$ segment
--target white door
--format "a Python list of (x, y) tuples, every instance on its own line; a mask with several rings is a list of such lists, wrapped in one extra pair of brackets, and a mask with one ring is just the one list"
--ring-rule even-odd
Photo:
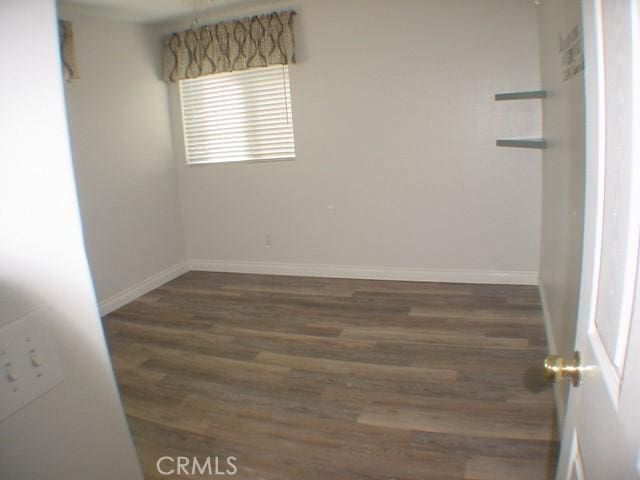
[(575, 348), (582, 353), (583, 377), (582, 385), (571, 390), (562, 437), (562, 448), (557, 480), (630, 480), (640, 478), (638, 451), (640, 435), (640, 284), (638, 267), (640, 231), (640, 63), (639, 0), (582, 0), (585, 67), (587, 163), (584, 254), (579, 312)]

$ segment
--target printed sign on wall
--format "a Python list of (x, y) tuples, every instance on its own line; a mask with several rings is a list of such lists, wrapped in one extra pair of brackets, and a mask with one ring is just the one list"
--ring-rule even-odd
[(567, 81), (580, 72), (584, 70), (584, 58), (582, 44), (582, 33), (579, 25), (576, 25), (568, 35), (564, 36), (561, 32), (558, 34), (559, 46), (559, 52), (561, 59), (563, 81)]

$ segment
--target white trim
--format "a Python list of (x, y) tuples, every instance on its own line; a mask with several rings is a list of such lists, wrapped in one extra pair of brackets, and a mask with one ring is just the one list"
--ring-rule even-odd
[(538, 285), (541, 302), (542, 306), (545, 329), (548, 348), (550, 353), (554, 354), (558, 353), (557, 346), (552, 326), (553, 324), (548, 303), (548, 299), (546, 294), (546, 290), (542, 281), (539, 279)]
[(616, 412), (618, 408), (621, 390), (621, 379), (616, 367), (612, 362), (609, 355), (595, 326), (591, 325), (587, 334), (588, 340), (588, 344), (596, 360), (602, 380), (605, 384), (613, 406)]
[(110, 297), (99, 303), (99, 314), (103, 316), (121, 307), (160, 286), (189, 271), (188, 262), (180, 262), (129, 287)]
[(265, 274), (341, 278), (408, 281), (419, 281), (457, 283), (492, 284), (537, 285), (538, 272), (529, 271), (493, 271), (471, 270), (443, 270), (374, 266), (307, 264), (213, 260), (192, 260), (179, 263), (171, 267), (129, 287), (99, 303), (99, 311), (101, 316), (108, 314), (158, 287), (191, 270), (200, 271)]
[(340, 278), (410, 281), (444, 282), (453, 283), (537, 285), (538, 272), (532, 271), (457, 270), (447, 270), (377, 266), (309, 264), (216, 260), (190, 260), (189, 265), (191, 270), (202, 271), (283, 275)]
[[(542, 307), (548, 350), (550, 354), (559, 354), (552, 326), (553, 324), (550, 311), (545, 286), (539, 278), (538, 286)], [(560, 431), (562, 430), (566, 413), (566, 385), (562, 382), (556, 382), (553, 386), (554, 400), (556, 408), (556, 415)]]
[(568, 468), (566, 472), (558, 472), (557, 478), (564, 480), (569, 480), (574, 478), (577, 480), (585, 480), (586, 476), (584, 472), (580, 446), (576, 430), (573, 430), (573, 433), (571, 442)]

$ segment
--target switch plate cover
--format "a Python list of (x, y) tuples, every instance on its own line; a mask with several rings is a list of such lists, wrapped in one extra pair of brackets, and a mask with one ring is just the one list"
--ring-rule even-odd
[[(42, 308), (33, 311), (0, 329), (0, 422), (43, 395), (63, 381), (63, 375), (56, 345), (46, 322), (46, 311)], [(36, 358), (37, 362), (32, 361)]]

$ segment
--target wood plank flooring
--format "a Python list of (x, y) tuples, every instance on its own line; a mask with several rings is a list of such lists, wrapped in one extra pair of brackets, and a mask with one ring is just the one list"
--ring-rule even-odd
[(104, 325), (125, 412), (147, 479), (208, 478), (212, 476), (160, 475), (155, 466), (161, 456), (237, 457), (238, 474), (232, 478), (280, 480), (411, 480), (537, 480), (552, 479), (557, 457), (557, 439), (552, 390), (543, 384), (540, 366), (547, 349), (536, 287), (352, 280), (195, 272), (189, 272), (105, 317)]

